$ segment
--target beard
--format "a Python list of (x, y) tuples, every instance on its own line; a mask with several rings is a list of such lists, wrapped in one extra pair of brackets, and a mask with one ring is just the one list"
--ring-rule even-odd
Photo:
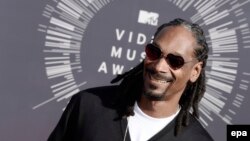
[(157, 93), (157, 94), (152, 91), (148, 90), (149, 91), (144, 91), (143, 94), (147, 99), (154, 101), (163, 101), (165, 98), (165, 94), (163, 93)]
[[(165, 100), (167, 89), (170, 87), (170, 83), (173, 82), (174, 78), (172, 76), (168, 76), (168, 75), (157, 72), (153, 69), (148, 67), (149, 68), (145, 68), (144, 73), (144, 86), (143, 95), (148, 99), (154, 101), (161, 101)], [(158, 82), (153, 82), (152, 84), (152, 81), (160, 81)], [(164, 84), (159, 84), (162, 83)], [(167, 84), (168, 82), (169, 84)]]

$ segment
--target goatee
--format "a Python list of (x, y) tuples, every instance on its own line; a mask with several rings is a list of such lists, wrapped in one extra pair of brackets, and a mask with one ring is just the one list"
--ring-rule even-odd
[(144, 90), (143, 95), (148, 99), (154, 101), (163, 101), (164, 99), (164, 94), (154, 94), (151, 92), (145, 92)]

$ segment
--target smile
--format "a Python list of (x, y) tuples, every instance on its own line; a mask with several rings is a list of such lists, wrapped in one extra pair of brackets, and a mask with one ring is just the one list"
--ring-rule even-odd
[(158, 83), (165, 84), (173, 81), (171, 80), (173, 79), (164, 80), (166, 79), (158, 78), (158, 77), (153, 75), (149, 73), (148, 75), (151, 81), (157, 82)]
[(167, 81), (159, 80), (154, 80), (160, 83), (167, 83)]

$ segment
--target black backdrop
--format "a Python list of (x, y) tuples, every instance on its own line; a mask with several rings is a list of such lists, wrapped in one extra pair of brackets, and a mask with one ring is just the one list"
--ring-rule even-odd
[(109, 81), (117, 74), (124, 72), (140, 62), (144, 58), (143, 45), (150, 40), (157, 26), (174, 18), (180, 17), (200, 24), (205, 31), (210, 49), (207, 71), (207, 91), (200, 107), (201, 117), (201, 122), (216, 140), (221, 141), (226, 140), (226, 124), (250, 124), (249, 105), (249, 85), (250, 77), (249, 58), (250, 38), (249, 23), (250, 19), (249, 15), (250, 1), (246, 0), (220, 0), (214, 1), (202, 0), (163, 0), (159, 1), (143, 0), (46, 0), (35, 1), (29, 0), (22, 1), (18, 0), (0, 0), (0, 91), (0, 140), (7, 141), (21, 140), (30, 141), (46, 140), (48, 136), (58, 121), (70, 97), (79, 91), (91, 87), (105, 85), (109, 85)]

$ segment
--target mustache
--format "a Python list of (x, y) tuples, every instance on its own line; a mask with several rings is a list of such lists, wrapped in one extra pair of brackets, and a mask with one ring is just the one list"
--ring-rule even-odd
[(161, 73), (157, 72), (153, 69), (149, 68), (145, 68), (145, 71), (150, 74), (150, 76), (154, 78), (154, 79), (161, 80), (168, 82), (170, 82), (174, 81), (174, 78), (170, 76), (165, 75)]

